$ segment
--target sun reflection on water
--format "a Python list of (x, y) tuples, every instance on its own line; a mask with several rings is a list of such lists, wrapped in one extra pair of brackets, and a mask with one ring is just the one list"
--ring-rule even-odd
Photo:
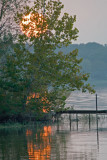
[[(51, 143), (51, 136), (50, 138), (51, 132), (51, 126), (44, 126), (43, 130), (39, 135), (39, 137), (36, 133), (35, 138), (36, 141), (35, 142), (31, 139), (32, 133), (32, 131), (31, 130), (27, 130), (26, 132), (27, 140), (27, 144), (28, 152), (29, 160), (50, 160), (51, 148), (50, 141)], [(39, 141), (40, 144), (38, 146), (38, 139)]]

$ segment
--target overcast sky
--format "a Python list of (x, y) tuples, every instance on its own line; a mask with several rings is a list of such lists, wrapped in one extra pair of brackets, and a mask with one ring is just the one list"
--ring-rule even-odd
[(107, 44), (107, 0), (61, 0), (64, 5), (64, 9), (63, 11), (68, 13), (72, 15), (76, 15), (77, 17), (77, 22), (75, 24), (79, 31), (79, 35), (78, 40), (74, 43), (82, 43), (93, 42), (97, 42), (101, 44)]

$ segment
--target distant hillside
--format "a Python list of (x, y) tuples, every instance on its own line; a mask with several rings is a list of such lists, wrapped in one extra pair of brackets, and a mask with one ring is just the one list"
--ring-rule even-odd
[(82, 58), (83, 58), (82, 67), (83, 67), (83, 71), (86, 72), (90, 73), (90, 81), (95, 81), (93, 82), (100, 81), (98, 82), (103, 81), (105, 81), (106, 83), (107, 79), (107, 45), (103, 45), (96, 43), (92, 42), (94, 43), (80, 44), (73, 44), (67, 47), (63, 48), (63, 51), (65, 54), (77, 48), (78, 50), (78, 56)]

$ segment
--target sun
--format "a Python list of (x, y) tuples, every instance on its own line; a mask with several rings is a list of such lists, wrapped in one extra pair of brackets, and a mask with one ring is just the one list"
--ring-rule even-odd
[(36, 37), (40, 36), (40, 34), (46, 32), (48, 26), (46, 20), (42, 14), (37, 13), (33, 14), (34, 13), (30, 13), (27, 15), (23, 16), (22, 20), (20, 24), (21, 30), (27, 37), (31, 37), (35, 36)]

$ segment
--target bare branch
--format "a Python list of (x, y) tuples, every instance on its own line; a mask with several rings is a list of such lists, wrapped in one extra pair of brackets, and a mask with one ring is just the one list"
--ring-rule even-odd
[[(25, 7), (25, 4), (26, 0), (0, 0), (0, 40), (3, 36), (3, 34), (7, 32), (7, 36), (10, 31), (12, 34), (13, 34), (17, 32), (18, 31), (15, 31), (17, 27), (17, 25), (14, 19), (15, 15), (16, 15), (17, 11), (22, 10), (23, 10), (23, 4)], [(14, 32), (13, 30), (14, 28)]]

